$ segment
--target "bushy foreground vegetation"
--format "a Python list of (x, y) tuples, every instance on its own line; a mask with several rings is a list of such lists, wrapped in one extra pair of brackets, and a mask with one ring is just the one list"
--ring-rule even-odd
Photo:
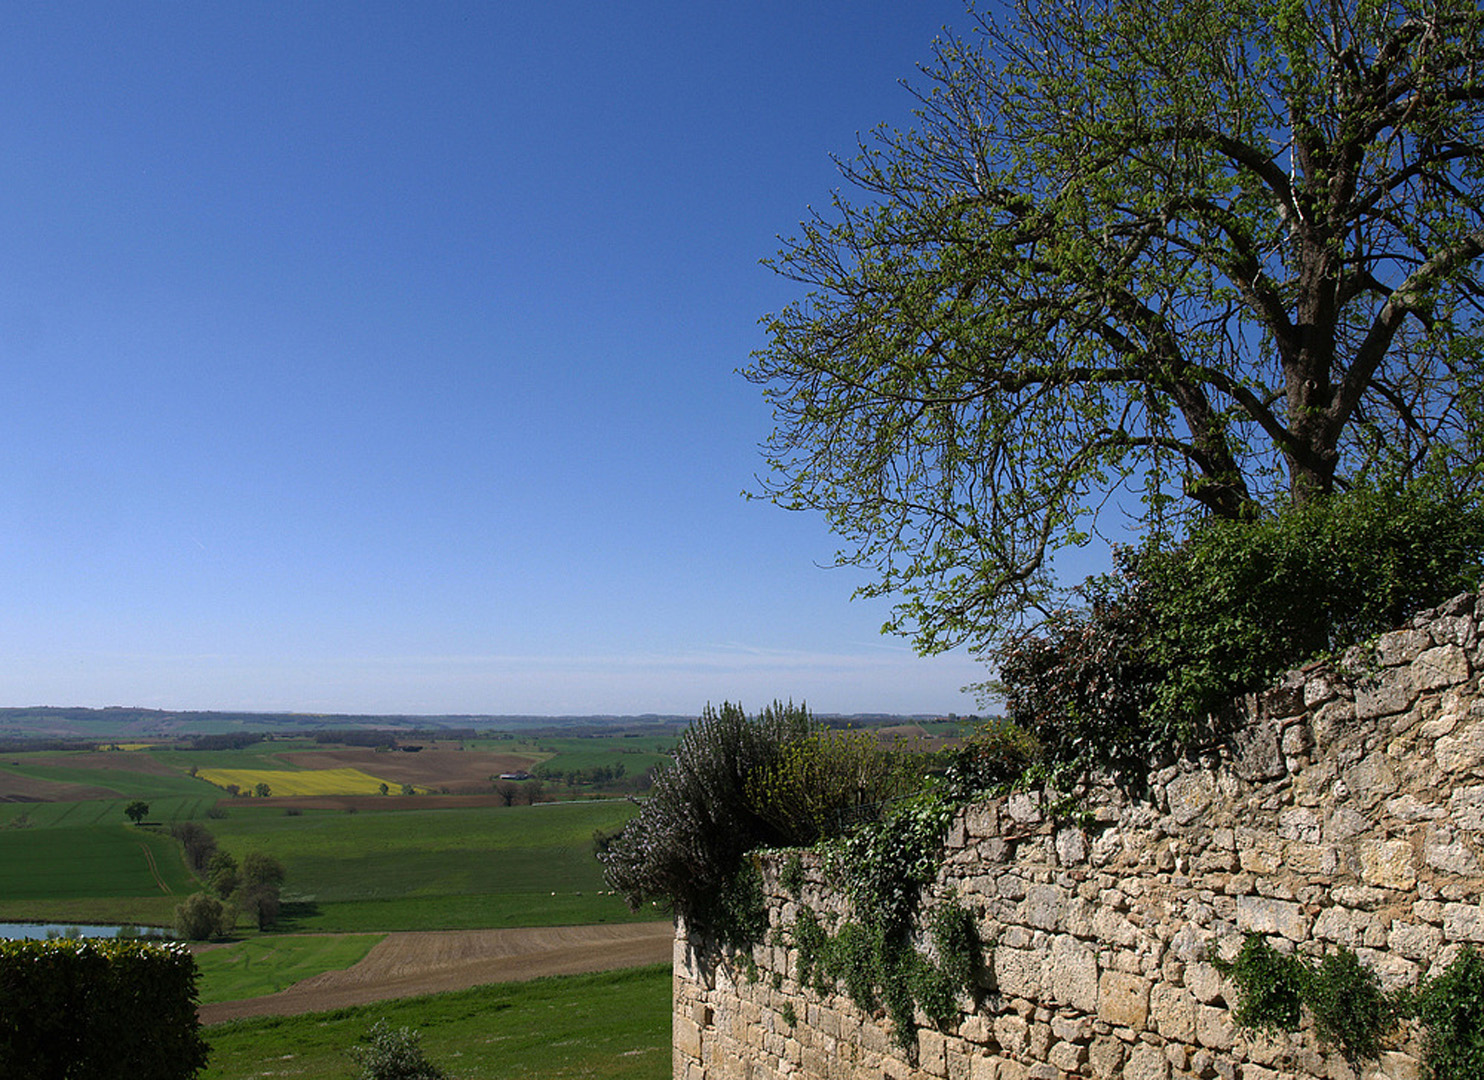
[(1375, 970), (1363, 963), (1354, 951), (1342, 946), (1316, 963), (1291, 954), (1278, 953), (1261, 935), (1249, 935), (1235, 959), (1218, 965), (1236, 984), (1240, 995), (1233, 1018), (1243, 1027), (1274, 1032), (1297, 1032), (1306, 1011), (1322, 1046), (1336, 1048), (1356, 1069), (1379, 1056), (1387, 1038), (1403, 1018), (1416, 1017), (1423, 1028), (1424, 1064), (1433, 1080), (1477, 1080), (1484, 1072), (1484, 959), (1469, 945), (1440, 972), (1418, 988), (1386, 993)]
[(85, 1076), (93, 1080), (189, 1080), (204, 1066), (208, 1050), (195, 1013), (196, 969), (190, 954), (179, 946), (87, 939), (79, 941), (0, 941), (0, 1077), (57, 1080)]
[(1441, 485), (1367, 487), (1311, 501), (1252, 521), (1209, 520), (1178, 545), (1149, 544), (1122, 552), (1117, 573), (1089, 578), (1080, 589), (1083, 607), (1055, 612), (1035, 628), (1012, 639), (997, 655), (999, 680), (990, 686), (1004, 698), (1007, 718), (1037, 741), (1047, 766), (1069, 781), (1099, 771), (1137, 788), (1155, 761), (1217, 741), (1231, 732), (1229, 704), (1236, 694), (1262, 686), (1286, 669), (1319, 655), (1332, 654), (1399, 625), (1408, 614), (1479, 585), (1484, 554), (1484, 510), (1477, 501), (1451, 497)]

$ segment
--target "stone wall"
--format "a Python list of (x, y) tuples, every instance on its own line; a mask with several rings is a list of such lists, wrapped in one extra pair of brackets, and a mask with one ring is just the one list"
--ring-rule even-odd
[[(1109, 791), (1079, 826), (1052, 821), (1034, 796), (1022, 794), (969, 807), (948, 836), (948, 855), (927, 905), (951, 891), (975, 914), (986, 949), (985, 992), (977, 1002), (965, 997), (958, 1023), (946, 1029), (922, 1028), (915, 1056), (898, 1049), (883, 1014), (863, 1015), (843, 992), (821, 998), (795, 981), (797, 954), (776, 934), (746, 955), (720, 958), (678, 929), (675, 954), (674, 1074), (677, 1080), (849, 1080), (928, 1076), (954, 1080), (1062, 1080), (1068, 1078), (1283, 1080), (1313, 1077), (1354, 1080), (1340, 1054), (1324, 1052), (1308, 1029), (1292, 1035), (1257, 1036), (1233, 1025), (1231, 988), (1209, 960), (1232, 957), (1248, 932), (1262, 932), (1277, 947), (1317, 957), (1341, 944), (1353, 948), (1391, 987), (1411, 985), (1450, 962), (1464, 943), (1484, 943), (1484, 701), (1477, 700), (1484, 601), (1468, 594), (1426, 613), (1364, 652), (1353, 650), (1339, 669), (1310, 666), (1244, 703), (1247, 721), (1231, 748), (1155, 772), (1151, 802), (1130, 802)], [(807, 884), (795, 900), (777, 882), (782, 856), (764, 860), (770, 922), (792, 924), (799, 903), (839, 916), (844, 904), (806, 854)], [(1365, 1078), (1418, 1078), (1420, 1045), (1416, 1031), (1404, 1028)]]

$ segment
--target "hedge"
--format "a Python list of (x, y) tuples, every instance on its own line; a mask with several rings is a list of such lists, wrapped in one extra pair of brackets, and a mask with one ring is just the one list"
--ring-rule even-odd
[(209, 1048), (202, 1038), (196, 1010), (196, 963), (184, 945), (83, 938), (76, 941), (0, 941), (0, 1076), (45, 1080), (186, 1080), (205, 1067)]

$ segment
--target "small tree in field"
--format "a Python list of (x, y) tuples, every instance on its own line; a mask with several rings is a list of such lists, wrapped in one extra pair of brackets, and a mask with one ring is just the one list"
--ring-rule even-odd
[(197, 893), (189, 897), (176, 908), (174, 922), (175, 931), (183, 940), (202, 941), (229, 935), (235, 926), (237, 915), (236, 908), (207, 893)]
[(141, 800), (135, 800), (127, 805), (125, 809), (126, 816), (137, 826), (147, 817), (150, 808), (148, 803)]
[(273, 925), (277, 920), (281, 906), (281, 887), (286, 875), (284, 867), (278, 860), (263, 852), (255, 851), (245, 856), (241, 863), (235, 900), (242, 909), (254, 918), (260, 929)]

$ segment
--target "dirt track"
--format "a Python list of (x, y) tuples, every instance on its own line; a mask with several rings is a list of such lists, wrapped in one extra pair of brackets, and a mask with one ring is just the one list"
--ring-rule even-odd
[(252, 1016), (293, 1015), (457, 989), (494, 982), (597, 971), (668, 961), (672, 955), (673, 929), (669, 922), (499, 930), (391, 933), (352, 968), (317, 975), (270, 996), (201, 1006), (198, 1013), (204, 1025)]

